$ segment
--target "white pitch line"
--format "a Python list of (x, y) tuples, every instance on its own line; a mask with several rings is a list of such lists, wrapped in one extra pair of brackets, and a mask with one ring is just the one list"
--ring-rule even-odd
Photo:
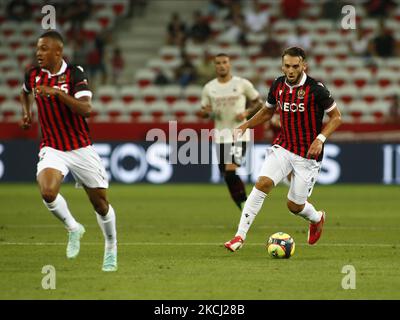
[[(330, 230), (356, 230), (375, 231), (400, 230), (400, 227), (392, 226), (373, 227), (365, 226), (330, 226), (328, 225), (323, 228)], [(62, 229), (64, 227), (60, 224), (38, 225), (14, 225), (16, 224), (8, 225), (4, 225), (5, 229), (9, 228), (18, 229), (18, 228), (25, 229), (31, 228), (35, 229), (48, 228), (58, 228)], [(254, 229), (301, 229), (303, 226), (293, 225), (266, 225), (262, 226), (254, 226)], [(197, 225), (195, 226), (191, 225), (186, 227), (183, 227), (183, 229), (187, 228), (218, 229), (232, 229), (232, 226), (216, 225)], [(133, 228), (138, 229), (146, 229), (159, 228), (159, 225), (133, 225)], [(85, 227), (94, 228), (98, 228), (98, 225), (92, 224), (85, 224)], [(305, 225), (304, 228), (308, 228)]]
[[(205, 243), (201, 242), (195, 243), (185, 243), (163, 242), (130, 242), (126, 243), (119, 243), (120, 246), (222, 246), (224, 243)], [(315, 246), (332, 247), (387, 247), (400, 246), (400, 244), (386, 244), (378, 243), (374, 244), (352, 243), (322, 243)], [(67, 243), (37, 242), (0, 242), (0, 246), (65, 246)], [(81, 245), (103, 245), (103, 242), (82, 242)], [(246, 246), (265, 246), (265, 243), (247, 243)], [(296, 243), (297, 246), (308, 246), (308, 243)]]

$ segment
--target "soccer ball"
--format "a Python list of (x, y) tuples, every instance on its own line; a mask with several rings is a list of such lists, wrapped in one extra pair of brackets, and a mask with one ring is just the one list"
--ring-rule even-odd
[(289, 258), (294, 254), (295, 250), (295, 244), (294, 240), (289, 234), (282, 232), (277, 232), (269, 237), (267, 245), (267, 250), (270, 256), (274, 258)]

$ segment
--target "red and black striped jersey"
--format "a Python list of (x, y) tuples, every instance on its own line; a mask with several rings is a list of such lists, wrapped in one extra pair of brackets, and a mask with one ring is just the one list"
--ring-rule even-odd
[[(40, 148), (46, 146), (63, 151), (68, 151), (78, 149), (92, 144), (87, 123), (84, 117), (74, 112), (57, 97), (42, 97), (35, 94), (35, 98), (38, 110), (38, 115), (42, 136)], [(93, 93), (89, 90), (87, 77), (82, 67), (68, 64), (63, 60), (61, 69), (55, 74), (51, 74), (48, 70), (37, 67), (33, 67), (26, 73), (23, 88), (27, 93), (35, 92), (34, 90), (38, 85), (55, 87), (78, 99), (85, 96), (91, 97)]]
[[(266, 107), (278, 109), (280, 115), (281, 129), (279, 134), (273, 143), (277, 144), (290, 151), (302, 157), (307, 158), (307, 152), (313, 142), (322, 129), (323, 119), (324, 113), (332, 110), (337, 106), (330, 93), (322, 83), (310, 77), (304, 73), (298, 85), (290, 86), (286, 81), (285, 75), (278, 78), (272, 83), (267, 100)], [(323, 150), (316, 161), (321, 161), (323, 157)]]

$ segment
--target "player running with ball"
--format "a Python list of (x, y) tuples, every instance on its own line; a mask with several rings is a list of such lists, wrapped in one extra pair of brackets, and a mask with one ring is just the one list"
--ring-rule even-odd
[[(248, 232), (266, 197), (277, 184), (292, 171), (292, 175), (287, 200), (287, 206), (290, 212), (303, 218), (310, 222), (308, 236), (308, 244), (315, 244), (320, 237), (325, 219), (325, 212), (316, 210), (314, 206), (308, 201), (319, 173), (323, 156), (323, 148), (325, 140), (341, 125), (341, 114), (331, 95), (322, 83), (315, 80), (306, 74), (306, 56), (304, 50), (298, 47), (292, 47), (285, 50), (282, 55), (282, 68), (284, 76), (279, 77), (272, 83), (265, 106), (254, 116), (236, 129), (235, 135), (240, 136), (250, 129), (262, 123), (271, 119), (277, 108), (280, 115), (281, 129), (280, 133), (268, 151), (258, 179), (244, 206), (237, 232), (234, 238), (224, 244), (227, 249), (233, 252), (242, 247)], [(325, 112), (330, 117), (322, 130), (322, 123)]]

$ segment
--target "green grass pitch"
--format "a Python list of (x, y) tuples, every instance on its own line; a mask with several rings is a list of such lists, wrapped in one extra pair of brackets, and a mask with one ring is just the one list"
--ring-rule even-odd
[[(302, 299), (400, 299), (400, 195), (398, 186), (352, 185), (316, 186), (311, 199), (317, 209), (324, 208), (328, 214), (322, 239), (314, 247), (306, 244), (308, 223), (288, 213), (286, 206), (287, 187), (277, 187), (266, 200), (249, 233), (245, 245), (239, 252), (230, 253), (221, 245), (233, 236), (240, 217), (239, 211), (231, 201), (225, 185), (111, 185), (108, 196), (116, 211), (119, 246), (119, 270), (115, 273), (102, 273), (103, 238), (90, 205), (83, 190), (66, 184), (61, 189), (74, 215), (87, 229), (82, 241), (80, 254), (76, 260), (66, 260), (65, 253), (67, 235), (60, 222), (51, 215), (42, 204), (37, 188), (34, 184), (0, 184), (0, 299), (227, 299), (231, 300)], [(265, 242), (269, 235), (282, 230), (293, 236), (296, 242), (296, 254), (289, 260), (275, 260), (266, 255)], [(42, 289), (42, 268), (47, 264), (56, 268), (56, 290)], [(356, 271), (356, 289), (342, 289), (342, 279), (347, 275), (341, 271), (345, 265), (353, 265)]]

